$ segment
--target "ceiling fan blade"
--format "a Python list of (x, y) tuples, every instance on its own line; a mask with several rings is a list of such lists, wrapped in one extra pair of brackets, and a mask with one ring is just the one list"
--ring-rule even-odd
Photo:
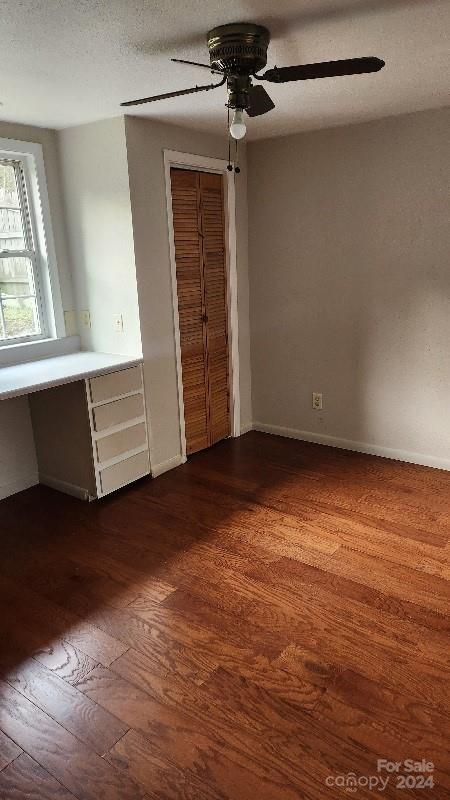
[(169, 92), (158, 95), (120, 103), (121, 107), (125, 107), (143, 104), (156, 101), (189, 94), (214, 89), (224, 85), (226, 81), (226, 76), (219, 83), (213, 84), (203, 85), (177, 91)]
[(248, 92), (249, 98), (249, 106), (246, 110), (248, 115), (251, 117), (255, 117), (266, 113), (273, 109), (275, 105), (266, 91), (263, 86), (258, 85), (256, 86), (251, 86)]
[(172, 62), (190, 65), (196, 66), (208, 69), (213, 73), (218, 74), (224, 74), (219, 70), (210, 66), (210, 65), (183, 59), (171, 58)]
[(382, 69), (386, 63), (383, 60), (375, 57), (364, 57), (360, 58), (356, 58), (287, 67), (269, 69), (259, 78), (276, 83), (281, 83), (293, 81), (359, 74), (376, 72)]

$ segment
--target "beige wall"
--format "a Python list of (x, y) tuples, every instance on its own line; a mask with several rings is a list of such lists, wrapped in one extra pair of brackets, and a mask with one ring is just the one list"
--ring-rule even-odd
[[(152, 460), (154, 469), (180, 456), (179, 419), (169, 249), (163, 150), (168, 149), (218, 158), (226, 158), (226, 138), (213, 136), (139, 118), (126, 117), (126, 129), (136, 263), (148, 408), (152, 434)], [(236, 178), (239, 333), (241, 406), (241, 422), (244, 427), (251, 419), (248, 301), (247, 206), (246, 188), (247, 182), (244, 151), (241, 175)]]
[[(450, 153), (450, 109), (444, 109), (254, 143), (249, 145), (249, 203), (252, 375), (254, 420), (273, 429), (291, 429), (291, 433), (306, 432), (313, 440), (328, 436), (364, 444), (377, 453), (390, 448), (409, 458), (450, 467), (450, 262), (449, 185)], [(311, 391), (324, 392), (324, 411), (311, 410)]]
[[(78, 311), (90, 310), (91, 327), (84, 327), (79, 316), (79, 330), (83, 348), (106, 352), (135, 355), (141, 354), (141, 344), (127, 163), (124, 118), (120, 117), (95, 123), (69, 128), (58, 132), (61, 172), (74, 286)], [(124, 328), (122, 333), (115, 331), (114, 317), (122, 313)]]

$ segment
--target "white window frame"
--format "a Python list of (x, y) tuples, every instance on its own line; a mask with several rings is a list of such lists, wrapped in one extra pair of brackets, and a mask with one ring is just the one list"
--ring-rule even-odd
[[(0, 159), (20, 161), (23, 166), (23, 179), (29, 216), (30, 235), (33, 241), (35, 284), (41, 332), (27, 336), (0, 340), (0, 350), (50, 339), (55, 339), (65, 336), (65, 330), (63, 309), (50, 212), (42, 146), (40, 144), (0, 138)], [(22, 193), (23, 187), (18, 188)]]

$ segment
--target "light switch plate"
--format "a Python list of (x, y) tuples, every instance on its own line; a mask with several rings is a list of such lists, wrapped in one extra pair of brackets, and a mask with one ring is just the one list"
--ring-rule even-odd
[(114, 331), (117, 333), (123, 333), (124, 329), (123, 320), (123, 315), (121, 314), (115, 314), (113, 320), (114, 318)]
[(91, 326), (91, 320), (90, 313), (89, 309), (85, 309), (80, 312), (81, 322), (83, 326), (83, 327), (90, 328)]
[(64, 316), (65, 330), (66, 336), (75, 336), (78, 332), (76, 311), (71, 309), (67, 310), (64, 310)]

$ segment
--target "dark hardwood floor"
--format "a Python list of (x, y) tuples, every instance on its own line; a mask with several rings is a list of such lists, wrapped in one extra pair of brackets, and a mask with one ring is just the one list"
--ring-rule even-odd
[[(262, 800), (323, 800), (340, 797), (441, 798), (450, 797), (449, 638), (450, 473), (251, 432), (192, 457), (187, 464), (153, 481), (143, 481), (91, 506), (40, 486), (0, 503), (0, 796), (1, 800)], [(377, 773), (377, 758), (397, 762), (410, 759), (434, 762), (434, 788), (398, 788), (394, 772), (384, 792), (367, 785), (369, 776), (388, 777), (388, 772)], [(349, 772), (355, 774), (359, 791), (349, 794), (342, 783)]]

